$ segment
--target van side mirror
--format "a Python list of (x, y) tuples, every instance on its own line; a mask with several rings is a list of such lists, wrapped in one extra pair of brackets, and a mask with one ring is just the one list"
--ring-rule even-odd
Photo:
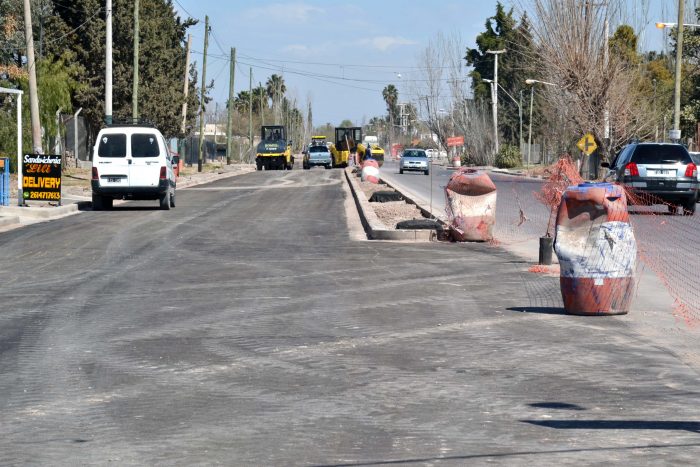
[(175, 155), (171, 157), (172, 165), (175, 165), (173, 166), (179, 165), (179, 156)]
[(602, 162), (600, 165), (601, 167), (606, 168), (610, 168), (610, 163), (608, 162)]

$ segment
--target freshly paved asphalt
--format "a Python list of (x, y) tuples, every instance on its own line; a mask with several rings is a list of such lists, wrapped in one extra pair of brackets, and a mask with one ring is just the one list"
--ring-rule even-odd
[(590, 318), (565, 316), (556, 304), (558, 278), (525, 273), (526, 263), (504, 250), (477, 244), (402, 243), (351, 241), (344, 206), (341, 171), (296, 171), (247, 174), (177, 193), (178, 208), (168, 212), (156, 210), (153, 203), (129, 203), (110, 212), (89, 212), (0, 234), (0, 414), (0, 464), (78, 464), (375, 465), (457, 465), (491, 463), (557, 465), (606, 464), (694, 464), (700, 456), (699, 366), (670, 350), (663, 338), (637, 332), (628, 317)]

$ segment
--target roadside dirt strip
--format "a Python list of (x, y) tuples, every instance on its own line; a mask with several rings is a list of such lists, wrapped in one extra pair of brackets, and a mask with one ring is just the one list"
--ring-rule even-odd
[(425, 242), (435, 239), (436, 235), (435, 231), (431, 230), (418, 230), (389, 228), (385, 223), (380, 220), (364, 192), (360, 187), (360, 183), (356, 175), (353, 173), (352, 168), (346, 168), (344, 174), (352, 193), (364, 227), (370, 239), (378, 240), (414, 241)]
[(699, 366), (669, 350), (674, 334), (642, 335), (633, 325), (639, 316), (598, 319), (562, 315), (560, 308), (533, 300), (558, 295), (558, 277), (527, 274), (523, 260), (501, 249), (476, 243), (356, 241), (358, 220), (343, 207), (352, 204), (342, 170), (252, 172), (181, 190), (175, 210), (161, 211), (151, 204), (125, 203), (110, 211), (93, 211), (0, 234), (0, 465), (323, 465), (327, 466), (511, 464), (516, 465), (695, 465), (700, 455)]

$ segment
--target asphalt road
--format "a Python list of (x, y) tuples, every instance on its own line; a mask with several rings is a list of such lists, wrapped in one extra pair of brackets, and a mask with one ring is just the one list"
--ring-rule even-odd
[(490, 462), (516, 464), (694, 464), (700, 455), (699, 364), (671, 350), (671, 334), (647, 335), (636, 330), (633, 316), (597, 319), (565, 316), (557, 306), (540, 306), (533, 298), (556, 300), (558, 278), (525, 273), (526, 264), (506, 251), (484, 245), (428, 244), (351, 241), (348, 231), (358, 222), (342, 210), (345, 195), (339, 171), (255, 172), (178, 192), (178, 208), (168, 212), (156, 210), (153, 203), (129, 203), (110, 212), (89, 212), (0, 234), (0, 414), (0, 464), (77, 465), (81, 464), (372, 465), (458, 465)]

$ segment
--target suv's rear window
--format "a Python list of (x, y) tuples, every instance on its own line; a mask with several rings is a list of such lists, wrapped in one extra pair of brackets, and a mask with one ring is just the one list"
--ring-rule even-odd
[(154, 134), (140, 134), (136, 133), (131, 135), (131, 153), (133, 158), (146, 157), (158, 157), (160, 153), (157, 136)]
[(103, 134), (100, 140), (100, 143), (98, 147), (98, 156), (106, 158), (121, 158), (126, 157), (126, 134), (116, 133), (114, 134)]
[(649, 145), (640, 144), (636, 148), (630, 161), (639, 164), (665, 164), (686, 163), (690, 163), (691, 161), (689, 154), (682, 146), (676, 145)]
[(329, 152), (326, 146), (312, 146), (309, 148), (309, 152)]

